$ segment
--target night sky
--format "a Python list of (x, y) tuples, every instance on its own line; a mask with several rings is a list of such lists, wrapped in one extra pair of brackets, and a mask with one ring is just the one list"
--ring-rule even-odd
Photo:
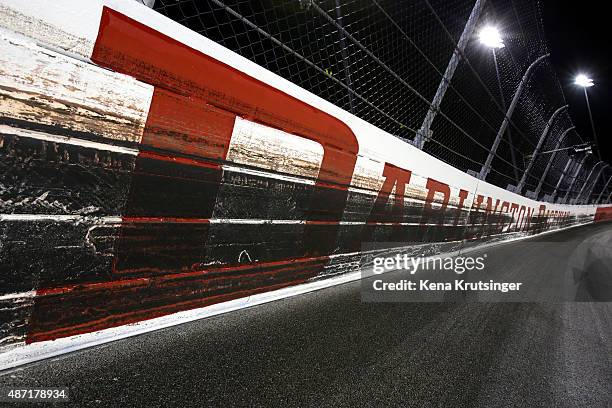
[(612, 112), (610, 108), (612, 104), (612, 37), (610, 33), (612, 29), (606, 2), (594, 1), (572, 1), (542, 0), (545, 29), (551, 52), (551, 57), (564, 90), (572, 118), (581, 136), (586, 140), (592, 140), (593, 138), (583, 90), (572, 83), (576, 73), (583, 72), (593, 78), (595, 86), (588, 88), (589, 99), (602, 156), (608, 163), (612, 163), (612, 142), (610, 137), (612, 128)]

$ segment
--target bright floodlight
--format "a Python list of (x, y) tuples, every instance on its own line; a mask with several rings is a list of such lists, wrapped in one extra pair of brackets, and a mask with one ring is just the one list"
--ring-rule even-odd
[(582, 87), (589, 87), (594, 86), (593, 79), (589, 78), (584, 74), (580, 74), (576, 76), (575, 80), (575, 84)]
[(479, 38), (480, 42), (484, 45), (491, 48), (502, 48), (505, 46), (499, 32), (497, 28), (492, 26), (486, 26), (480, 31)]

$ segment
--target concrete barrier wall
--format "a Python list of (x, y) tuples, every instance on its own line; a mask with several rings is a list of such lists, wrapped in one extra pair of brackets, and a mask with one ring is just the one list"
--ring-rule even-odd
[(596, 222), (611, 221), (612, 219), (612, 207), (598, 207), (596, 211), (594, 218), (595, 223)]
[(395, 241), (424, 250), (457, 249), (463, 245), (527, 235), (594, 220), (595, 207), (558, 205), (533, 201), (476, 179), (432, 157), (132, 0), (54, 0), (0, 0), (0, 229), (0, 349), (91, 332), (241, 298), (247, 306), (249, 296), (354, 271), (360, 256), (362, 242)]

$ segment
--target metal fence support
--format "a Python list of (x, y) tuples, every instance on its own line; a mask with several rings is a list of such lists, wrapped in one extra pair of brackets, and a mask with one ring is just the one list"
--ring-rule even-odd
[[(410, 4), (411, 12), (406, 14), (403, 7), (376, 0), (371, 2), (298, 0), (255, 2), (244, 0), (124, 0), (142, 4), (181, 25), (202, 35), (327, 101), (351, 112), (361, 119), (402, 140), (411, 139), (411, 143), (443, 161), (478, 178), (531, 197), (535, 193), (547, 200), (567, 160), (556, 160), (560, 154), (544, 157), (542, 152), (557, 142), (557, 129), (566, 118), (560, 113), (553, 119), (550, 115), (565, 102), (556, 77), (540, 82), (541, 77), (551, 74), (538, 7), (518, 8), (511, 2), (499, 2), (491, 11), (514, 39), (501, 51), (497, 48), (503, 44), (500, 33), (498, 44), (490, 43), (491, 48), (478, 50), (478, 31), (485, 22), (491, 1), (483, 0), (460, 2), (450, 7), (427, 0)], [(577, 156), (563, 177), (556, 196), (563, 197), (571, 175), (582, 156)], [(518, 125), (533, 118), (544, 118), (549, 117), (543, 129), (521, 129)], [(472, 61), (471, 51), (492, 54), (492, 60)], [(530, 43), (542, 45), (540, 52), (524, 52)], [(426, 31), (411, 32), (415, 26), (429, 27)], [(418, 61), (419, 69), (406, 69)], [(466, 20), (455, 24), (460, 13)], [(541, 165), (548, 168), (540, 179)], [(505, 76), (506, 69), (511, 70), (512, 79)], [(411, 114), (416, 109), (426, 116)], [(568, 137), (562, 146), (570, 145)]]
[(611, 175), (604, 187), (601, 191), (598, 197), (595, 202), (597, 204), (599, 204), (604, 193), (607, 189), (609, 185), (612, 180), (612, 176)]
[(155, 1), (156, 0), (135, 0), (138, 2), (145, 5), (146, 6), (150, 8), (153, 8)]
[(558, 114), (568, 107), (568, 105), (564, 105), (556, 110), (551, 116), (545, 127), (533, 152), (530, 160), (515, 190), (516, 193), (521, 194), (523, 188), (529, 173), (544, 142)]
[[(578, 193), (578, 194), (574, 200), (574, 202), (578, 201), (581, 196), (591, 177), (595, 169), (599, 164), (603, 163), (603, 161), (599, 161), (593, 166), (581, 188)], [(567, 199), (567, 194), (566, 197)]]
[(581, 170), (589, 154), (585, 154), (583, 158), (579, 164), (576, 168), (573, 176), (572, 181), (566, 192), (565, 196), (563, 197), (562, 202), (566, 202), (567, 199), (569, 195), (573, 190), (574, 185)]
[(450, 84), (450, 82), (459, 63), (469, 40), (472, 36), (475, 29), (481, 13), (487, 0), (476, 0), (456, 47), (447, 66), (432, 102), (420, 129), (417, 132), (413, 144), (421, 150), (431, 135), (431, 125), (435, 117), (438, 112), (444, 96)]
[[(608, 164), (604, 164), (599, 171), (597, 175), (594, 179), (593, 182), (584, 197), (583, 204), (588, 204), (588, 202), (591, 197), (591, 196), (596, 184), (604, 169), (609, 166)], [(576, 203), (580, 199), (580, 195), (576, 199)]]
[[(492, 52), (497, 82), (500, 94), (501, 105), (503, 110), (506, 111), (507, 107), (504, 94), (500, 75), (498, 62), (495, 48), (492, 48)], [(507, 128), (508, 141), (512, 164), (513, 166), (514, 180), (518, 183), (519, 179), (518, 172), (518, 168), (517, 164), (514, 150), (514, 146), (510, 129), (511, 128)]]
[[(564, 131), (561, 136), (557, 141), (554, 148), (546, 167), (542, 175), (536, 188), (534, 193), (535, 195), (535, 199), (537, 200), (543, 184), (546, 177), (553, 163), (556, 156), (556, 150), (560, 148), (561, 144), (564, 140), (567, 135), (572, 130), (576, 128), (573, 126)], [(569, 165), (569, 160), (568, 163)]]
[(524, 74), (519, 84), (497, 134), (484, 165), (483, 165), (479, 174), (479, 179), (485, 180), (491, 169), (491, 165), (502, 137), (505, 132), (519, 99), (531, 73), (537, 64), (550, 56), (550, 54), (546, 54), (541, 56), (531, 63)]
[(559, 188), (564, 179), (566, 175), (570, 173), (570, 170), (574, 164), (574, 160), (571, 156), (570, 159), (566, 164), (559, 178), (551, 196), (551, 201), (554, 202)]

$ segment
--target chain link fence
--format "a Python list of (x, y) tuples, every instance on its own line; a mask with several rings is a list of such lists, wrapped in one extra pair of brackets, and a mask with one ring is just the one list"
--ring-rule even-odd
[[(515, 189), (534, 157), (520, 192), (541, 199), (575, 198), (595, 162), (589, 158), (578, 172), (576, 183), (572, 183), (575, 167), (564, 173), (567, 162), (581, 160), (569, 156), (570, 150), (532, 155), (554, 111), (566, 104), (561, 86), (548, 58), (544, 58), (525, 76), (531, 64), (548, 53), (539, 2), (531, 0), (420, 0), (416, 1), (358, 0), (155, 0), (152, 6), (155, 10), (399, 138), (417, 144), (419, 132), (430, 109), (435, 115), (421, 147), (430, 154), (464, 171), (474, 174), (482, 173), (488, 156), (492, 156), (490, 170), (480, 177), (503, 188)], [(560, 136), (573, 125), (566, 109), (553, 122), (539, 152), (565, 148), (584, 142), (576, 132), (571, 130), (558, 145)], [(505, 47), (497, 49), (487, 48), (478, 41), (478, 30), (487, 25), (495, 25), (502, 34)], [(448, 87), (438, 107), (434, 102), (454, 52), (459, 58), (454, 75), (445, 77)], [(465, 48), (458, 46), (471, 15), (476, 15), (474, 30), (466, 38)], [(591, 202), (604, 190), (606, 180), (603, 176), (594, 182)], [(504, 117), (509, 119), (508, 128), (502, 133), (497, 149), (493, 148)], [(507, 111), (517, 93), (516, 109), (510, 115)], [(525, 82), (522, 92), (517, 92), (521, 80)]]

